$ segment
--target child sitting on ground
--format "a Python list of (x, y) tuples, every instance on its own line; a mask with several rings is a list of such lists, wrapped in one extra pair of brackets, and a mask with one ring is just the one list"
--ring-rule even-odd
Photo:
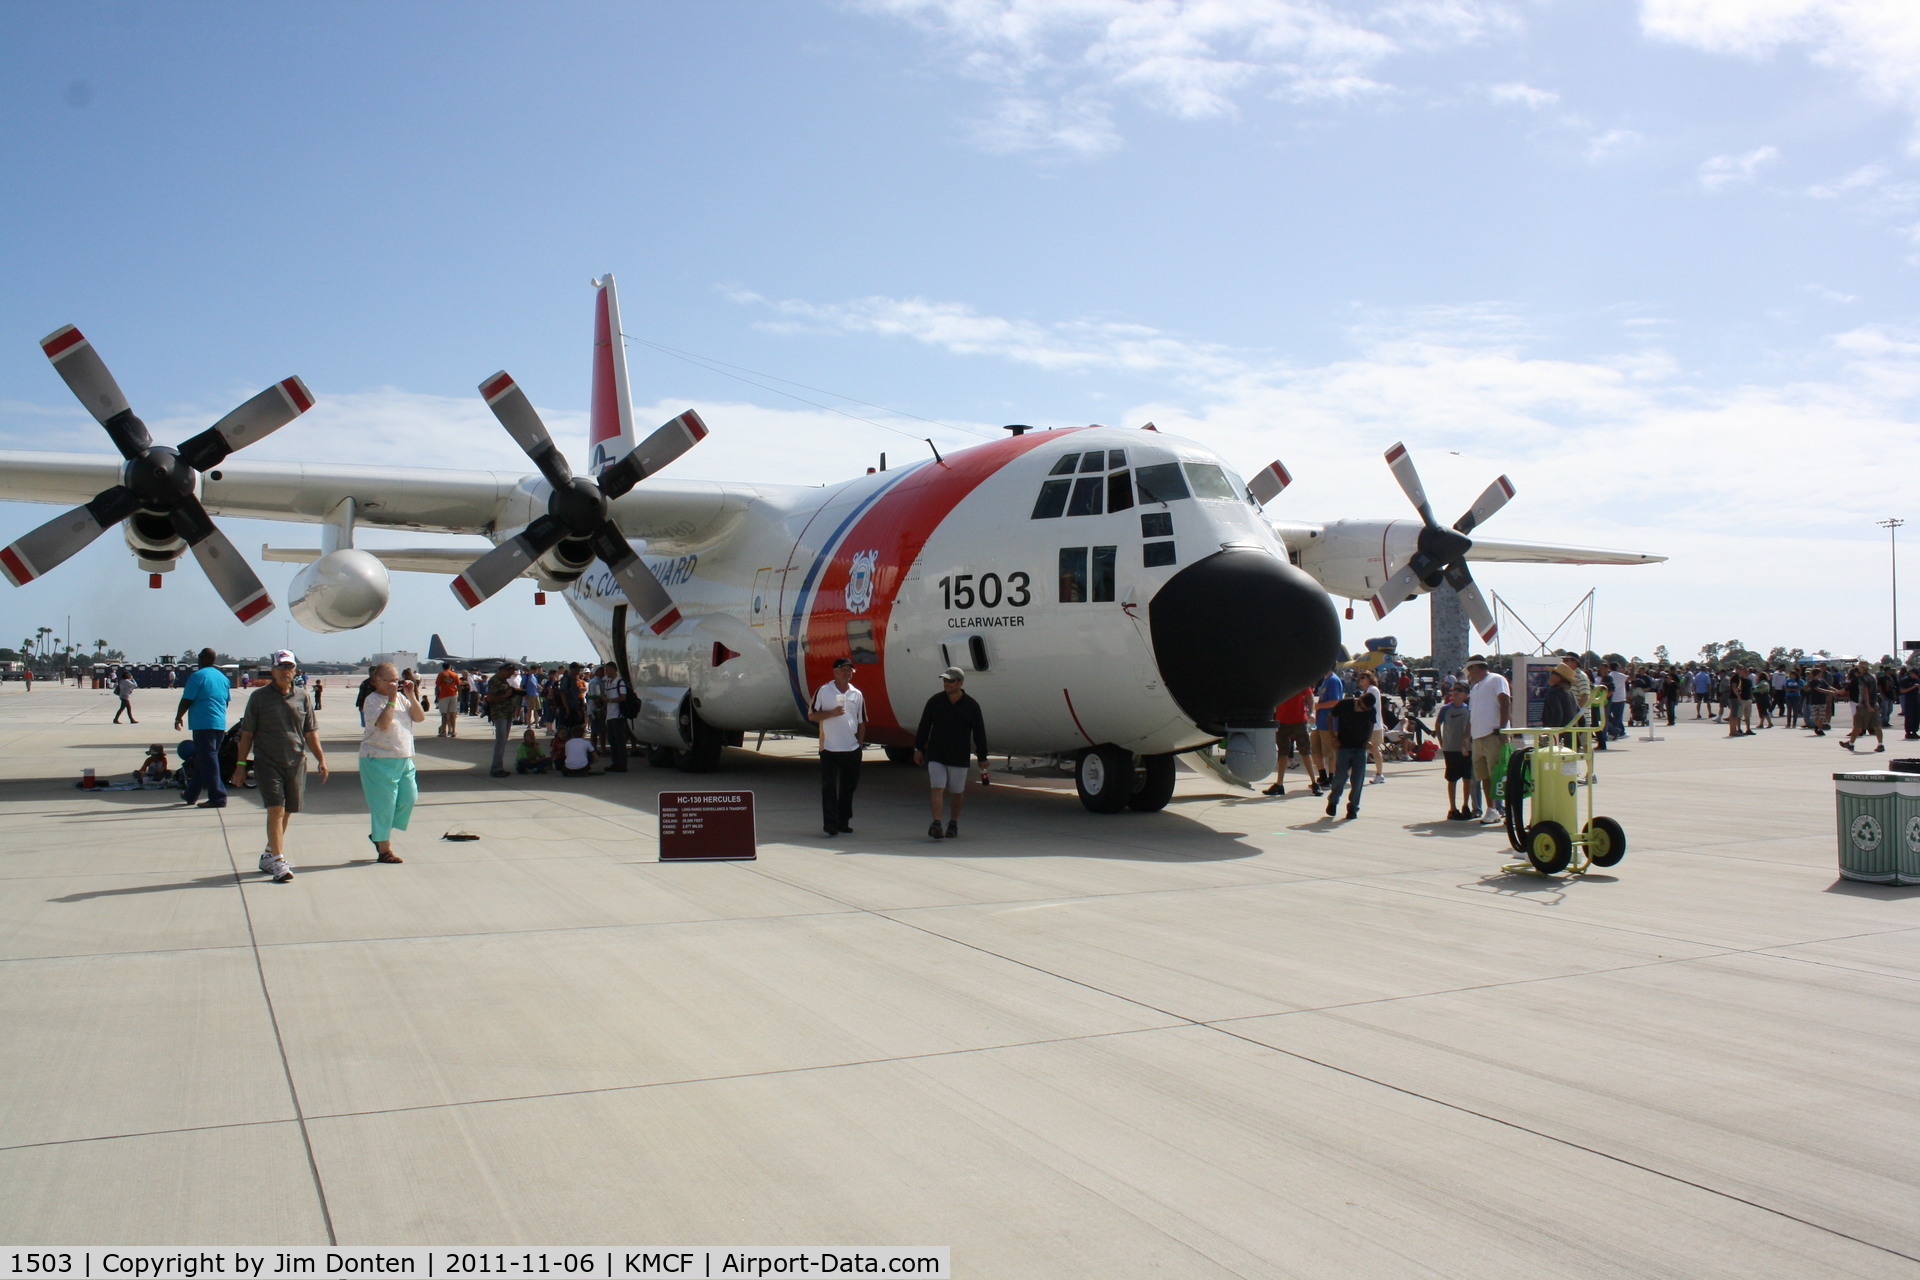
[(554, 765), (553, 759), (540, 748), (535, 728), (527, 727), (516, 756), (515, 772), (519, 774), (535, 774), (548, 772)]
[(589, 776), (589, 768), (596, 754), (584, 733), (562, 729), (556, 735), (556, 741), (564, 740), (564, 760), (562, 771), (566, 777), (580, 777)]
[(172, 777), (164, 745), (155, 743), (149, 746), (145, 759), (133, 775), (134, 784), (141, 789), (166, 786)]

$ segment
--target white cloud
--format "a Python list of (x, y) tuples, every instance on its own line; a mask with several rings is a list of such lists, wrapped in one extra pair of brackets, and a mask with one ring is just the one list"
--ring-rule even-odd
[(1536, 111), (1558, 103), (1561, 97), (1558, 93), (1537, 88), (1521, 82), (1509, 82), (1490, 86), (1487, 91), (1490, 100), (1499, 105), (1517, 105)]
[[(1874, 101), (1920, 115), (1920, 7), (1911, 0), (1641, 0), (1641, 26), (1649, 36), (1717, 53), (1761, 59), (1787, 47), (1804, 47), (1816, 64), (1840, 73)], [(1916, 131), (1909, 149), (1920, 155), (1920, 131)]]
[(1729, 154), (1712, 157), (1701, 165), (1698, 176), (1701, 187), (1709, 191), (1718, 191), (1735, 184), (1753, 182), (1761, 168), (1778, 160), (1780, 154), (1776, 146), (1764, 145), (1744, 154)]
[(1299, 102), (1344, 101), (1392, 91), (1375, 73), (1393, 55), (1458, 47), (1513, 28), (1516, 19), (1499, 0), (1400, 0), (1360, 10), (1311, 0), (852, 0), (859, 8), (913, 22), (939, 41), (966, 74), (995, 86), (999, 99), (972, 133), (989, 150), (1053, 151), (1085, 155), (1111, 150), (1118, 140), (1109, 122), (1111, 99), (1125, 96), (1176, 119), (1232, 118), (1242, 98), (1256, 93)]
[(1586, 150), (1586, 157), (1590, 163), (1598, 164), (1607, 162), (1636, 149), (1645, 141), (1643, 135), (1631, 129), (1615, 128), (1594, 136), (1589, 140)]

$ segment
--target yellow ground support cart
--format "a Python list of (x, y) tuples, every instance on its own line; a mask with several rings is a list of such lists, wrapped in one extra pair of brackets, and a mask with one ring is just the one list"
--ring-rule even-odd
[(1568, 872), (1579, 876), (1594, 867), (1612, 867), (1624, 857), (1628, 843), (1618, 821), (1594, 814), (1595, 735), (1605, 732), (1604, 721), (1598, 726), (1577, 725), (1554, 729), (1522, 727), (1502, 730), (1513, 741), (1505, 778), (1505, 828), (1511, 847), (1526, 856), (1526, 862), (1509, 864), (1505, 869), (1551, 875)]

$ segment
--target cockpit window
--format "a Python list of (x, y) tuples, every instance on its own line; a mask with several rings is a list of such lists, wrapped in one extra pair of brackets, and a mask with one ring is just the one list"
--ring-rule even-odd
[(1141, 503), (1163, 503), (1186, 499), (1191, 495), (1178, 463), (1165, 463), (1138, 467), (1135, 472), (1138, 495)]
[(1049, 479), (1043, 483), (1039, 496), (1030, 518), (1034, 519), (1053, 518), (1062, 516), (1072, 482), (1066, 479)]
[(1243, 500), (1241, 494), (1237, 493), (1221, 468), (1213, 464), (1189, 462), (1184, 465), (1195, 496), (1202, 499), (1215, 499), (1239, 502)]
[(1058, 459), (1049, 472), (1050, 475), (1058, 475), (1071, 474), (1076, 470), (1080, 456), (1078, 453), (1065, 455)]
[(1081, 477), (1075, 481), (1067, 512), (1069, 516), (1093, 515), (1102, 514), (1102, 499), (1106, 481), (1100, 476)]
[(1079, 468), (1080, 472), (1097, 472), (1106, 470), (1105, 451), (1097, 450), (1086, 453), (1083, 457)]
[(1127, 458), (1125, 449), (1108, 450), (1108, 469), (1115, 469), (1124, 468), (1127, 464)]

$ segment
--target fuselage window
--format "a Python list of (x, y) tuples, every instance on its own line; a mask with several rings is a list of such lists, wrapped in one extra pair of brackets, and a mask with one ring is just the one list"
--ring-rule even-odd
[(873, 625), (871, 619), (849, 619), (846, 624), (846, 633), (851, 659), (855, 664), (868, 665), (877, 663), (879, 659), (873, 636)]
[(1105, 484), (1104, 478), (1100, 476), (1084, 476), (1074, 481), (1072, 494), (1067, 511), (1068, 516), (1096, 515), (1102, 513), (1102, 494)]
[(1172, 541), (1146, 542), (1143, 549), (1143, 562), (1146, 567), (1158, 567), (1176, 564), (1175, 545)]
[(982, 672), (989, 670), (989, 659), (985, 637), (978, 635), (969, 636), (968, 643), (969, 654), (973, 671)]
[(1106, 470), (1105, 459), (1105, 452), (1096, 450), (1087, 453), (1083, 456), (1079, 469), (1082, 473), (1093, 472), (1098, 472)]
[(1140, 515), (1142, 536), (1146, 538), (1169, 537), (1173, 535), (1173, 526), (1170, 512), (1150, 512)]
[(1074, 473), (1077, 467), (1080, 455), (1076, 453), (1065, 455), (1058, 459), (1050, 471), (1049, 475), (1062, 475)]
[(1189, 490), (1177, 462), (1138, 467), (1135, 472), (1136, 483), (1139, 499), (1142, 504), (1168, 502), (1190, 498)]
[(1126, 450), (1122, 449), (1108, 450), (1108, 468), (1113, 469), (1124, 468), (1127, 464)]
[(1194, 496), (1203, 499), (1223, 500), (1236, 502), (1241, 501), (1241, 495), (1236, 492), (1221, 468), (1213, 464), (1188, 462), (1185, 468)]
[(1112, 602), (1115, 596), (1116, 562), (1117, 548), (1112, 546), (1097, 546), (1092, 549), (1092, 601), (1097, 602)]
[(1059, 598), (1062, 603), (1077, 603), (1087, 601), (1088, 575), (1088, 551), (1085, 547), (1061, 549), (1059, 557)]
[(1030, 519), (1054, 518), (1062, 516), (1073, 481), (1065, 479), (1051, 479), (1044, 482)]
[(1133, 496), (1130, 472), (1122, 470), (1109, 475), (1107, 481), (1107, 507), (1109, 512), (1120, 512), (1133, 506)]

